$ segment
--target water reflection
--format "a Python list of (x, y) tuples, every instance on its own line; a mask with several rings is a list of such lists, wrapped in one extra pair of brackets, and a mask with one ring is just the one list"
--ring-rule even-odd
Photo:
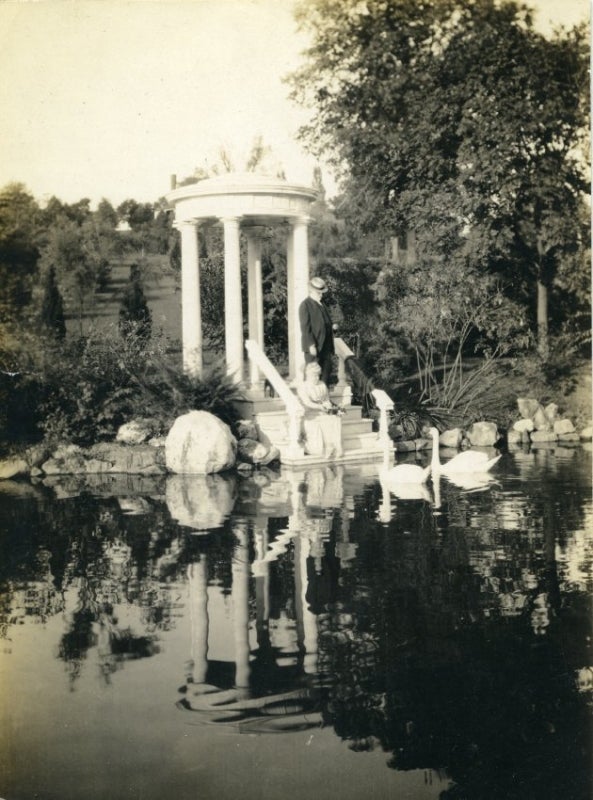
[[(355, 752), (383, 751), (395, 777), (409, 771), (429, 771), (434, 788), (416, 797), (471, 798), (589, 797), (593, 674), (590, 607), (593, 557), (590, 454), (581, 447), (505, 454), (495, 476), (430, 481), (424, 491), (405, 498), (379, 483), (377, 466), (318, 468), (302, 472), (265, 469), (252, 476), (81, 479), (49, 480), (35, 487), (4, 482), (0, 513), (2, 554), (0, 622), (9, 660), (15, 629), (56, 623), (56, 647), (39, 655), (40, 669), (55, 656), (65, 667), (69, 689), (75, 692), (86, 671), (94, 670), (104, 685), (112, 685), (114, 673), (162, 656), (172, 635), (183, 655), (184, 682), (172, 674), (161, 689), (177, 706), (180, 726), (189, 721), (220, 732), (271, 734), (331, 730)], [(309, 764), (323, 782), (325, 751)], [(218, 769), (227, 756), (221, 743)]]

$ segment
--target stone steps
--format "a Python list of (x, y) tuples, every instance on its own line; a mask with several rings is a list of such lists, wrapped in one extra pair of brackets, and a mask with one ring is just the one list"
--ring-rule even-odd
[[(377, 433), (373, 431), (373, 421), (362, 417), (362, 410), (360, 406), (348, 406), (341, 418), (342, 430), (343, 457), (339, 459), (340, 462), (374, 460), (383, 455), (383, 448), (379, 442)], [(324, 459), (307, 455), (295, 458), (289, 451), (288, 427), (289, 423), (288, 414), (282, 409), (274, 408), (266, 410), (256, 411), (253, 415), (253, 419), (258, 429), (260, 440), (279, 449), (282, 463), (298, 466), (316, 463), (323, 463)]]

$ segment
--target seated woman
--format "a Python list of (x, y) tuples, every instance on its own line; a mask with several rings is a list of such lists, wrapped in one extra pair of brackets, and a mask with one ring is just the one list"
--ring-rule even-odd
[(336, 408), (330, 400), (328, 388), (320, 379), (321, 368), (317, 362), (312, 362), (306, 365), (304, 382), (300, 383), (297, 389), (298, 396), (305, 409), (303, 423), (305, 438), (305, 450), (307, 454), (329, 458), (339, 458), (343, 456), (341, 438), (341, 419), (336, 413)]

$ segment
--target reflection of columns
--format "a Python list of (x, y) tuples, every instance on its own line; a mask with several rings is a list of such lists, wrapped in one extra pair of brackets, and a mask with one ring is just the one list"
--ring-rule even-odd
[(202, 336), (198, 247), (198, 228), (197, 223), (185, 222), (178, 225), (181, 236), (182, 286), (182, 330), (183, 364), (184, 371), (193, 376), (200, 376), (202, 369)]
[(299, 306), (308, 294), (309, 268), (308, 243), (308, 227), (309, 217), (301, 217), (291, 221), (291, 232), (288, 240), (287, 259), (288, 303), (289, 372), (291, 379), (303, 378), (304, 355), (301, 349), (301, 336), (298, 313)]
[(224, 218), (224, 277), (225, 299), (225, 342), (227, 373), (239, 382), (243, 377), (243, 330), (241, 288), (240, 255), (240, 241), (239, 218)]
[(249, 573), (248, 535), (246, 522), (238, 522), (234, 525), (233, 530), (236, 540), (232, 562), (232, 598), (236, 672), (235, 673), (235, 688), (248, 688), (249, 682)]
[(300, 533), (295, 540), (295, 579), (297, 623), (300, 630), (298, 631), (304, 653), (303, 665), (305, 674), (317, 674), (317, 643), (318, 633), (316, 616), (309, 610), (306, 598), (306, 594), (308, 586), (307, 569), (307, 559), (310, 553), (310, 542), (302, 527)]
[[(248, 329), (249, 339), (257, 342), (263, 352), (264, 350), (263, 300), (262, 277), (262, 266), (261, 262), (262, 246), (261, 238), (257, 234), (248, 234), (247, 243), (248, 278)], [(252, 360), (250, 366), (250, 383), (252, 388), (263, 388), (259, 369)]]
[(191, 655), (193, 663), (193, 682), (197, 684), (206, 682), (209, 621), (207, 608), (208, 604), (207, 587), (207, 569), (206, 556), (202, 555), (199, 561), (188, 565), (189, 598), (191, 625)]
[(261, 647), (260, 637), (261, 633), (267, 629), (268, 625), (270, 610), (269, 605), (269, 562), (265, 561), (265, 557), (268, 552), (268, 539), (267, 518), (254, 520), (253, 527), (255, 555), (255, 559), (259, 562), (259, 567), (255, 575), (256, 607), (256, 621), (258, 636), (258, 643)]

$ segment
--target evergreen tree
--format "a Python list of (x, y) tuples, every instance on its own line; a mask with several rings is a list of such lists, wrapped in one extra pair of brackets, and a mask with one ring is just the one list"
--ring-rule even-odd
[(119, 311), (119, 327), (122, 337), (131, 334), (145, 341), (150, 338), (152, 329), (152, 320), (144, 292), (140, 269), (138, 263), (133, 263), (130, 267), (130, 276), (123, 295)]
[(55, 267), (51, 266), (45, 275), (40, 316), (40, 321), (43, 328), (61, 341), (65, 338), (66, 330), (64, 314), (63, 299), (57, 284)]

